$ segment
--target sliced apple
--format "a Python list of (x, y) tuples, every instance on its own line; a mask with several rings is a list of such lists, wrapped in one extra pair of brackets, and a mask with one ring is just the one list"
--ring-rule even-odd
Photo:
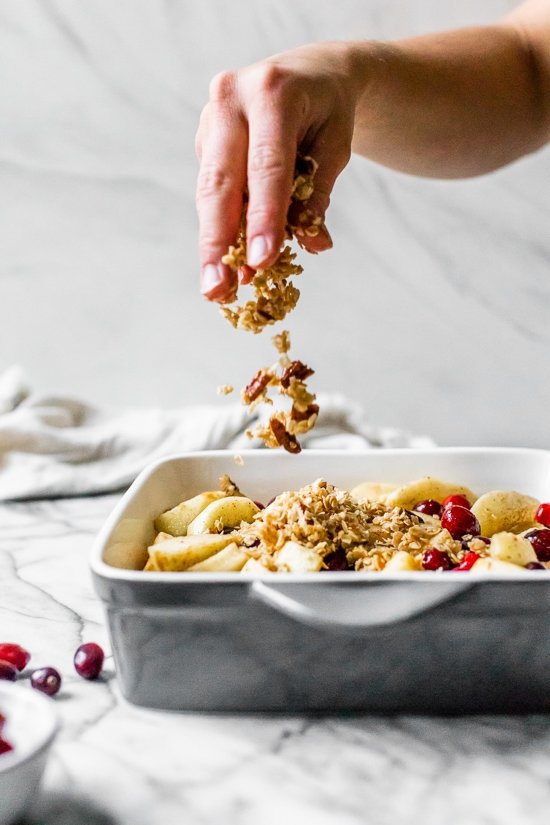
[(471, 508), (480, 525), (482, 535), (490, 537), (499, 532), (520, 533), (530, 527), (536, 527), (535, 514), (539, 504), (538, 499), (513, 491), (506, 491), (494, 490), (486, 493), (479, 498)]
[(183, 501), (170, 510), (166, 511), (156, 518), (154, 524), (156, 529), (160, 532), (164, 532), (174, 536), (185, 536), (189, 525), (205, 508), (213, 502), (226, 497), (224, 493), (220, 491), (207, 491), (187, 500)]
[(372, 501), (385, 501), (386, 497), (396, 489), (396, 485), (388, 483), (365, 481), (354, 487), (350, 493), (355, 500), (360, 502), (365, 500)]
[(422, 569), (420, 565), (415, 560), (411, 554), (402, 550), (396, 552), (388, 561), (383, 569), (386, 572), (397, 572), (418, 571)]
[(442, 481), (428, 476), (416, 480), (396, 489), (385, 497), (385, 502), (390, 506), (397, 506), (407, 509), (412, 509), (420, 500), (431, 499), (441, 502), (447, 497), (454, 494), (464, 495), (472, 504), (477, 498), (474, 492), (467, 487)]
[(188, 568), (188, 572), (237, 572), (241, 570), (249, 558), (248, 554), (233, 541), (223, 549), (201, 562), (195, 564)]
[(491, 558), (497, 559), (517, 565), (524, 566), (529, 563), (538, 561), (537, 556), (530, 542), (523, 537), (509, 532), (500, 532), (492, 535), (489, 551)]
[(149, 547), (149, 556), (158, 571), (183, 571), (194, 565), (203, 561), (223, 549), (228, 545), (235, 541), (235, 536), (220, 534), (206, 534), (172, 538)]
[(207, 533), (221, 529), (236, 528), (243, 522), (251, 522), (255, 514), (259, 512), (258, 506), (251, 500), (242, 496), (227, 496), (208, 505), (188, 526), (187, 535), (195, 535)]
[(312, 549), (292, 541), (287, 541), (280, 550), (275, 553), (274, 560), (279, 571), (300, 573), (305, 572), (318, 572), (322, 566), (322, 559), (320, 555)]
[(485, 573), (493, 573), (511, 575), (515, 575), (529, 572), (524, 568), (506, 561), (490, 557), (482, 557), (470, 568), (470, 572)]
[(248, 560), (241, 570), (242, 573), (252, 573), (258, 575), (262, 575), (267, 573), (271, 573), (273, 572), (263, 565), (257, 560), (253, 558), (249, 558)]

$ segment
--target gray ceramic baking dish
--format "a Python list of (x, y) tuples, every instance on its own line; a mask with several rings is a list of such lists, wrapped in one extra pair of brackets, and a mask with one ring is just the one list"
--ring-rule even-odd
[(215, 488), (221, 473), (229, 473), (241, 488), (254, 499), (264, 501), (283, 490), (296, 488), (321, 477), (345, 489), (365, 480), (403, 483), (426, 474), (468, 485), (479, 493), (492, 489), (514, 489), (546, 500), (550, 498), (550, 452), (525, 449), (386, 450), (358, 452), (306, 451), (296, 457), (278, 452), (253, 451), (242, 453), (244, 464), (238, 467), (231, 452), (220, 451), (179, 455), (153, 464), (140, 475), (111, 514), (93, 546), (91, 565), (95, 587), (104, 602), (120, 686), (125, 698), (138, 705), (175, 710), (315, 712), (346, 711), (444, 713), (549, 711), (550, 707), (550, 571), (519, 571), (513, 577), (454, 572), (271, 574), (259, 578), (239, 573), (159, 573), (113, 567), (107, 560), (141, 551), (152, 540), (152, 520), (158, 513), (203, 490)]

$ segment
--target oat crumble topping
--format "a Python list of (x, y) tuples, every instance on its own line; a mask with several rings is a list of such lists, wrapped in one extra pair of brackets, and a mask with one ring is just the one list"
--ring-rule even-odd
[(405, 550), (420, 562), (426, 549), (435, 547), (447, 551), (453, 560), (459, 562), (464, 554), (461, 542), (453, 540), (448, 532), (435, 522), (425, 523), (422, 515), (376, 501), (357, 502), (348, 492), (338, 489), (321, 478), (299, 490), (282, 493), (266, 508), (256, 515), (252, 523), (241, 528), (240, 534), (251, 555), (269, 569), (275, 569), (274, 556), (288, 540), (315, 550), (324, 559), (332, 553), (344, 552), (349, 567), (358, 571), (380, 571), (397, 550)]

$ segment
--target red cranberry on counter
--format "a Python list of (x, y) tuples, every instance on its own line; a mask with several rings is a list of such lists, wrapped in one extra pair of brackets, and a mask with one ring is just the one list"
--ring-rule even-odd
[(472, 551), (467, 551), (462, 560), (454, 569), (454, 571), (469, 571), (478, 560), (480, 557), (480, 555)]
[(538, 562), (530, 562), (525, 565), (525, 569), (532, 570), (545, 570), (547, 569), (542, 563)]
[(0, 680), (12, 681), (16, 681), (18, 672), (16, 667), (10, 662), (2, 660), (0, 660)]
[(441, 551), (435, 548), (428, 549), (430, 550), (425, 551), (422, 557), (422, 565), (425, 570), (450, 570), (453, 568), (453, 564), (449, 556), (445, 551)]
[(435, 500), (431, 499), (426, 499), (421, 501), (420, 501), (414, 505), (413, 510), (422, 513), (433, 516), (440, 516), (442, 511), (442, 505)]
[(541, 503), (538, 508), (535, 515), (535, 520), (546, 527), (550, 527), (550, 503)]
[(78, 674), (84, 678), (90, 680), (97, 678), (102, 669), (104, 660), (104, 653), (102, 648), (96, 643), (91, 642), (80, 645), (77, 649), (74, 656), (74, 666)]
[(31, 684), (33, 688), (42, 692), (50, 696), (54, 696), (59, 691), (61, 684), (61, 677), (58, 671), (52, 667), (45, 667), (34, 670), (31, 674)]
[(474, 514), (468, 509), (458, 504), (449, 504), (443, 511), (441, 518), (441, 524), (444, 529), (445, 527), (454, 539), (460, 539), (467, 534), (475, 536), (480, 535), (480, 526), (478, 521)]
[(10, 663), (16, 667), (18, 671), (22, 671), (27, 665), (30, 660), (31, 656), (29, 652), (19, 645), (14, 643), (0, 643), (0, 660), (2, 660)]
[(550, 530), (540, 529), (542, 530), (532, 530), (524, 536), (530, 541), (539, 561), (544, 562), (550, 561)]
[(461, 494), (453, 494), (445, 498), (442, 503), (443, 508), (444, 508), (452, 504), (454, 504), (465, 507), (466, 509), (470, 509), (471, 505), (467, 497)]

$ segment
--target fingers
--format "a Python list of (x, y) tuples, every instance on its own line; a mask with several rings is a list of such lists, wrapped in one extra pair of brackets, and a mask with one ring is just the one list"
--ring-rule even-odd
[(211, 87), (211, 100), (204, 115), (197, 141), (197, 152), (201, 159), (197, 188), (197, 206), (199, 217), (199, 250), (201, 269), (201, 291), (208, 299), (223, 302), (231, 299), (236, 289), (237, 275), (220, 261), (230, 245), (235, 243), (238, 234), (243, 204), (243, 195), (246, 184), (246, 164), (248, 143), (246, 126), (235, 105), (231, 86), (232, 82), (230, 74), (216, 77)]
[(294, 202), (289, 211), (289, 223), (296, 228), (299, 244), (312, 253), (323, 251), (332, 247), (332, 240), (325, 223), (325, 217), (330, 201), (330, 196), (337, 178), (349, 161), (351, 150), (352, 129), (350, 125), (329, 120), (322, 126), (314, 137), (308, 140), (307, 149), (302, 153), (310, 155), (317, 161), (318, 167), (314, 180), (314, 192), (307, 202)]
[(249, 142), (247, 172), (248, 179), (247, 242), (247, 262), (250, 267), (266, 267), (275, 261), (283, 242), (292, 187), (297, 149), (297, 135), (301, 124), (297, 115), (297, 105), (280, 83), (281, 75), (277, 67), (269, 67), (265, 71), (252, 97), (248, 111), (249, 127)]

